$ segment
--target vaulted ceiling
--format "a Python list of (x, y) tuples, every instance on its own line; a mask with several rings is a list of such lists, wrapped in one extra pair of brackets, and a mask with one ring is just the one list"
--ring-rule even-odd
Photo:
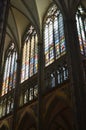
[(26, 29), (29, 24), (30, 23), (31, 23), (38, 28), (42, 25), (42, 20), (45, 13), (45, 12), (52, 1), (53, 0), (42, 0), (44, 1), (40, 0), (11, 0), (10, 3), (10, 7), (7, 26), (6, 32), (5, 45), (5, 49), (6, 49), (10, 41), (13, 40), (18, 46), (19, 49), (21, 46), (22, 38)]
[[(52, 4), (53, 0), (10, 0), (10, 6), (8, 20), (6, 30), (5, 46), (5, 51), (7, 47), (11, 40), (15, 42), (19, 49), (20, 50), (22, 42), (22, 38), (28, 25), (30, 24), (28, 23), (32, 23), (33, 25), (39, 29), (39, 27), (40, 29), (42, 24), (43, 18), (44, 16), (51, 2)], [(86, 5), (86, 1), (84, 0), (82, 0), (83, 5)]]

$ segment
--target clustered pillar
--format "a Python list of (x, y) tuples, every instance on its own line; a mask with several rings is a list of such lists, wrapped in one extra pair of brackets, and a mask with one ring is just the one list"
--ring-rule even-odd
[[(0, 0), (0, 84), (2, 83), (2, 63), (3, 59), (2, 61), (3, 57), (3, 53), (4, 45), (5, 37), (6, 27), (7, 21), (9, 10), (9, 5), (10, 1), (8, 0)], [(0, 86), (1, 86), (2, 85), (0, 85)], [(0, 92), (0, 94), (1, 94), (1, 93)]]
[[(20, 94), (20, 90), (21, 92), (20, 86), (20, 82), (21, 68), (21, 58), (18, 57), (17, 62), (16, 60), (17, 64), (17, 70), (16, 83), (14, 95), (14, 103), (13, 114), (13, 118), (12, 129), (13, 130), (13, 129), (16, 130), (17, 122), (18, 117), (17, 112), (18, 112), (19, 104), (20, 98), (19, 100)], [(21, 54), (18, 55), (21, 57)]]
[(38, 130), (43, 130), (43, 95), (44, 81), (44, 56), (43, 43), (42, 32), (40, 31), (38, 39)]
[(76, 13), (78, 6), (80, 2), (80, 0), (74, 0), (68, 1), (62, 0), (64, 1), (59, 0), (55, 0), (55, 1), (59, 7), (60, 10), (62, 11), (64, 20), (64, 25), (65, 37), (66, 41), (67, 55), (70, 77), (71, 83), (70, 81), (71, 98), (73, 105), (73, 109), (74, 125), (74, 130), (82, 130), (86, 129), (86, 125), (85, 121), (86, 117), (86, 94), (85, 81), (84, 72), (82, 64), (81, 56), (80, 51), (79, 41), (77, 31), (76, 17)]

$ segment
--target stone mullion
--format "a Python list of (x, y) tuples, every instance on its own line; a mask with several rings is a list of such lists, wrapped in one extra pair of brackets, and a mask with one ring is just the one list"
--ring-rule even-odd
[(10, 76), (11, 72), (12, 67), (11, 69), (12, 65), (11, 67), (12, 63), (13, 54), (11, 52), (10, 58), (11, 56), (10, 62), (9, 69), (10, 67), (8, 74), (9, 72), (9, 76), (8, 85), (8, 93), (10, 90), (10, 82), (11, 74)]
[(35, 52), (36, 46), (35, 48), (36, 41), (35, 37), (36, 39), (36, 33), (34, 36), (34, 50), (33, 55), (34, 59), (33, 68), (33, 74), (35, 74), (35, 70), (34, 72), (35, 66)]
[(15, 75), (15, 71), (16, 61), (16, 52), (14, 52), (15, 55), (13, 63), (13, 70), (12, 83), (12, 90), (15, 86), (14, 85), (14, 80), (15, 76), (13, 75)]

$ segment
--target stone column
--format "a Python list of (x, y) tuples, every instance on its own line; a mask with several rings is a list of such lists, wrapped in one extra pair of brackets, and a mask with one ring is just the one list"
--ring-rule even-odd
[(86, 121), (85, 123), (86, 117), (86, 90), (84, 73), (82, 64), (80, 50), (78, 36), (77, 31), (77, 27), (76, 22), (75, 15), (79, 2), (79, 0), (55, 0), (55, 1), (59, 7), (60, 10), (62, 11), (64, 20), (64, 27), (66, 43), (67, 52), (68, 62), (70, 73), (70, 81), (71, 81), (70, 85), (71, 93), (71, 97), (73, 104), (74, 126), (75, 129), (78, 130), (82, 130), (86, 129)]
[(43, 42), (42, 31), (41, 31), (38, 37), (38, 130), (43, 130), (43, 95), (44, 81), (44, 48), (43, 50), (44, 45), (43, 47)]
[(5, 38), (6, 28), (7, 21), (9, 10), (9, 8), (10, 0), (0, 0), (0, 71), (1, 73), (2, 64), (2, 60), (4, 45)]
[(21, 69), (21, 58), (18, 58), (17, 62), (16, 60), (17, 64), (17, 71), (16, 82), (14, 94), (14, 102), (13, 115), (13, 119), (12, 130), (16, 130), (17, 122), (17, 114), (19, 106), (20, 90), (20, 83)]
[(7, 21), (9, 10), (9, 8), (10, 0), (0, 0), (0, 87), (2, 83), (2, 63), (3, 55), (4, 45), (5, 39), (6, 27)]
[(71, 82), (70, 87), (72, 88), (70, 88), (72, 93), (71, 97), (73, 101), (74, 113), (76, 116), (76, 122), (77, 130), (80, 130), (86, 128), (84, 127), (85, 123), (85, 117), (86, 119), (85, 115), (86, 111), (85, 113), (86, 105), (86, 95), (85, 97), (86, 93), (85, 86), (84, 76), (82, 64), (80, 53), (79, 42), (78, 43), (78, 38), (76, 30), (77, 30), (76, 28), (76, 24), (75, 20), (71, 20), (73, 19), (65, 21), (65, 31), (66, 45), (68, 42), (67, 48), (69, 52), (67, 53), (68, 55), (68, 61), (70, 61), (70, 66), (69, 64), (71, 72), (70, 73)]

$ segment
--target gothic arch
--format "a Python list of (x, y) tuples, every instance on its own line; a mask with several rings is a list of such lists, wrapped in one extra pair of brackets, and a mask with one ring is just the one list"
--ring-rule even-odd
[(6, 121), (2, 122), (2, 124), (0, 126), (0, 130), (9, 130), (9, 125), (7, 121)]
[(23, 44), (22, 45), (22, 58), (21, 73), (21, 83), (23, 82), (34, 75), (35, 74), (37, 73), (38, 69), (37, 64), (38, 66), (38, 38), (36, 30), (32, 24), (29, 24), (28, 27), (29, 28), (27, 28), (22, 40)]
[(1, 130), (8, 130), (8, 129), (4, 124), (0, 129)]
[(60, 100), (64, 102), (67, 106), (71, 107), (71, 103), (69, 98), (64, 92), (60, 90), (56, 90), (56, 92), (53, 92), (51, 96), (50, 97), (52, 98), (49, 98), (46, 104), (46, 107), (47, 111), (50, 105), (51, 105), (54, 100), (56, 100), (56, 97), (60, 102)]
[(7, 93), (9, 92), (7, 91), (11, 91), (14, 87), (15, 89), (16, 79), (17, 65), (16, 61), (18, 57), (17, 51), (15, 45), (14, 41), (13, 43), (12, 41), (9, 45), (5, 54), (6, 58), (5, 56), (5, 59), (3, 71), (3, 75), (2, 90), (2, 95), (6, 94)]
[(43, 29), (44, 27), (43, 31), (44, 47), (44, 52), (45, 62), (45, 66), (47, 66), (54, 62), (55, 61), (66, 53), (66, 46), (65, 41), (64, 30), (64, 26), (63, 17), (61, 12), (58, 8), (56, 4), (51, 5), (53, 6), (49, 6), (51, 7), (47, 10), (46, 15), (44, 18), (43, 23)]
[(72, 115), (72, 109), (65, 100), (65, 99), (60, 98), (62, 97), (54, 96), (53, 100), (51, 101), (47, 109), (46, 116), (45, 114), (44, 122), (45, 130), (58, 130), (56, 129), (61, 130), (70, 130), (68, 129), (72, 130), (73, 129), (72, 126), (73, 128)]
[(32, 113), (32, 109), (30, 112), (30, 109), (28, 113), (28, 111), (24, 112), (22, 116), (20, 117), (20, 121), (19, 121), (17, 130), (27, 130), (31, 129), (36, 130), (37, 128), (36, 123), (36, 119), (34, 115), (34, 113)]
[(56, 5), (59, 11), (59, 8), (54, 0), (53, 2), (49, 4), (43, 16), (42, 25), (45, 26), (43, 25), (46, 18), (47, 13), (50, 8), (54, 5)]

